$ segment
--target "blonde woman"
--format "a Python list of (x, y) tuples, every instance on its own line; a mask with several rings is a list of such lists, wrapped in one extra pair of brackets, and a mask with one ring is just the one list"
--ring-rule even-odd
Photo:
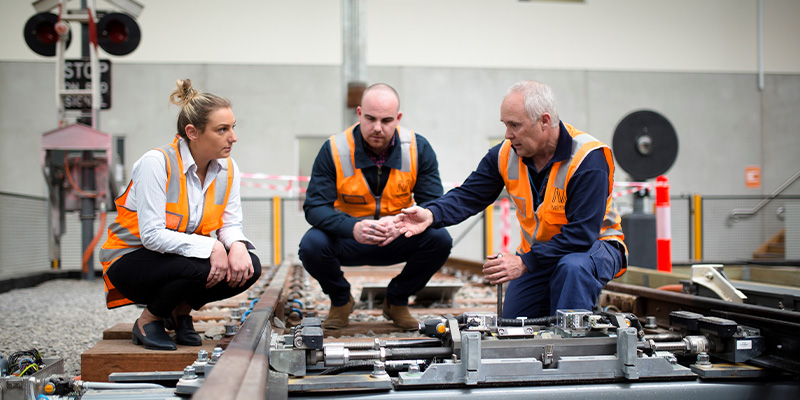
[[(255, 246), (243, 235), (240, 190), (240, 173), (230, 154), (237, 137), (234, 131), (236, 121), (229, 100), (209, 93), (202, 93), (193, 88), (190, 79), (176, 81), (177, 88), (170, 96), (170, 101), (180, 107), (177, 124), (177, 134), (173, 142), (147, 152), (133, 166), (131, 182), (125, 192), (116, 201), (118, 216), (109, 229), (108, 238), (99, 254), (104, 270), (107, 306), (113, 308), (136, 303), (146, 306), (132, 329), (132, 343), (154, 350), (175, 350), (177, 345), (199, 346), (203, 343), (193, 326), (190, 310), (201, 308), (204, 304), (236, 295), (250, 287), (260, 276), (261, 266), (257, 256), (247, 251)], [(166, 329), (175, 329), (175, 341), (167, 334)]]

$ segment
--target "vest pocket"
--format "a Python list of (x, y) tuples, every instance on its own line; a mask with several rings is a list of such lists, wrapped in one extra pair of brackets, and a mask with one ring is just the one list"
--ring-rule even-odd
[(177, 231), (182, 221), (183, 217), (182, 215), (168, 211), (166, 211), (165, 214), (166, 224), (166, 228), (168, 229)]
[(367, 202), (365, 196), (359, 195), (350, 195), (342, 194), (342, 200), (344, 203), (351, 204), (359, 204), (363, 205), (368, 203)]
[(509, 193), (509, 196), (515, 204), (517, 213), (523, 218), (527, 218), (526, 199), (522, 197), (518, 197), (513, 195)]

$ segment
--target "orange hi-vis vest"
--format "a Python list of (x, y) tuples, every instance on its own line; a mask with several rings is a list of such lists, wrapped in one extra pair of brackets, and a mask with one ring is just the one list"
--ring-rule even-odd
[[(536, 210), (533, 209), (534, 201), (531, 188), (528, 168), (513, 150), (509, 140), (504, 141), (499, 152), (498, 167), (508, 192), (516, 206), (522, 240), (518, 248), (519, 253), (526, 253), (530, 251), (533, 243), (549, 241), (553, 236), (561, 232), (561, 227), (568, 222), (565, 210), (567, 195), (567, 185), (580, 164), (592, 150), (602, 149), (610, 170), (605, 217), (597, 238), (601, 240), (613, 240), (622, 244), (627, 260), (627, 249), (623, 241), (624, 236), (621, 227), (621, 218), (612, 203), (614, 165), (610, 148), (587, 133), (579, 131), (570, 125), (564, 123), (572, 139), (572, 152), (569, 159), (553, 163), (547, 181), (547, 185), (543, 200)], [(621, 276), (627, 270), (624, 266), (615, 277)]]
[(360, 169), (355, 168), (355, 154), (356, 144), (352, 133), (357, 123), (341, 133), (331, 136), (329, 140), (336, 171), (337, 198), (333, 205), (335, 209), (358, 218), (371, 217), (377, 219), (383, 216), (400, 214), (401, 209), (413, 206), (412, 190), (415, 186), (417, 175), (417, 151), (416, 140), (414, 132), (398, 125), (399, 141), (402, 161), (400, 170), (392, 168), (387, 182), (383, 192), (377, 195), (373, 194)]
[[(178, 147), (178, 138), (174, 142), (155, 149), (162, 152), (166, 159), (167, 184), (166, 189), (166, 208), (165, 212), (166, 228), (174, 231), (207, 235), (223, 226), (223, 214), (228, 201), (233, 179), (232, 159), (227, 158), (227, 170), (221, 168), (206, 193), (202, 218), (195, 232), (186, 232), (189, 219), (188, 193), (186, 186), (186, 177), (183, 171), (183, 164)], [(131, 182), (125, 192), (115, 200), (117, 215), (115, 222), (110, 225), (108, 231), (108, 238), (101, 248), (99, 258), (103, 267), (107, 306), (109, 309), (134, 303), (117, 291), (105, 274), (110, 266), (122, 256), (144, 247), (140, 235), (137, 213), (128, 203), (128, 195), (133, 182)]]

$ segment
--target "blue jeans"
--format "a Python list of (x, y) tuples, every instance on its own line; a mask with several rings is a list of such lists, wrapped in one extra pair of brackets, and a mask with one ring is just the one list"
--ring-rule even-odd
[(564, 256), (553, 266), (543, 266), (535, 271), (525, 273), (520, 277), (510, 282), (506, 291), (503, 309), (503, 318), (525, 317), (532, 318), (555, 315), (557, 309), (584, 309), (591, 310), (594, 306), (603, 286), (623, 267), (623, 255), (616, 245), (607, 241), (597, 240), (588, 251), (572, 253)]
[(358, 243), (355, 239), (339, 237), (311, 227), (300, 242), (298, 254), (305, 268), (320, 284), (324, 292), (330, 296), (332, 305), (341, 307), (350, 300), (350, 283), (345, 279), (341, 266), (386, 266), (406, 262), (402, 272), (391, 280), (386, 291), (387, 303), (394, 305), (407, 305), (409, 296), (423, 289), (434, 273), (440, 269), (449, 256), (452, 246), (452, 239), (445, 229), (428, 229), (421, 234), (408, 238), (400, 236), (388, 245), (383, 247)]

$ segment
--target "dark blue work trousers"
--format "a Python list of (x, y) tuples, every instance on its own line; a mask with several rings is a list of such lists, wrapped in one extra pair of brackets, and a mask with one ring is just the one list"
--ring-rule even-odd
[(532, 318), (555, 315), (557, 309), (581, 309), (592, 310), (603, 287), (623, 266), (623, 256), (616, 244), (601, 240), (597, 240), (588, 251), (572, 253), (564, 256), (552, 267), (525, 273), (520, 277), (510, 282), (506, 291), (503, 307), (503, 318), (527, 317)]
[(358, 243), (355, 239), (339, 237), (311, 227), (306, 233), (300, 243), (298, 254), (305, 268), (320, 284), (324, 292), (329, 295), (333, 306), (343, 306), (350, 300), (350, 285), (344, 276), (341, 266), (386, 266), (406, 262), (402, 272), (391, 280), (386, 291), (387, 303), (394, 305), (408, 305), (408, 297), (421, 290), (446, 261), (452, 248), (452, 238), (444, 228), (428, 229), (421, 234), (407, 238), (402, 235), (389, 244), (382, 247)]

